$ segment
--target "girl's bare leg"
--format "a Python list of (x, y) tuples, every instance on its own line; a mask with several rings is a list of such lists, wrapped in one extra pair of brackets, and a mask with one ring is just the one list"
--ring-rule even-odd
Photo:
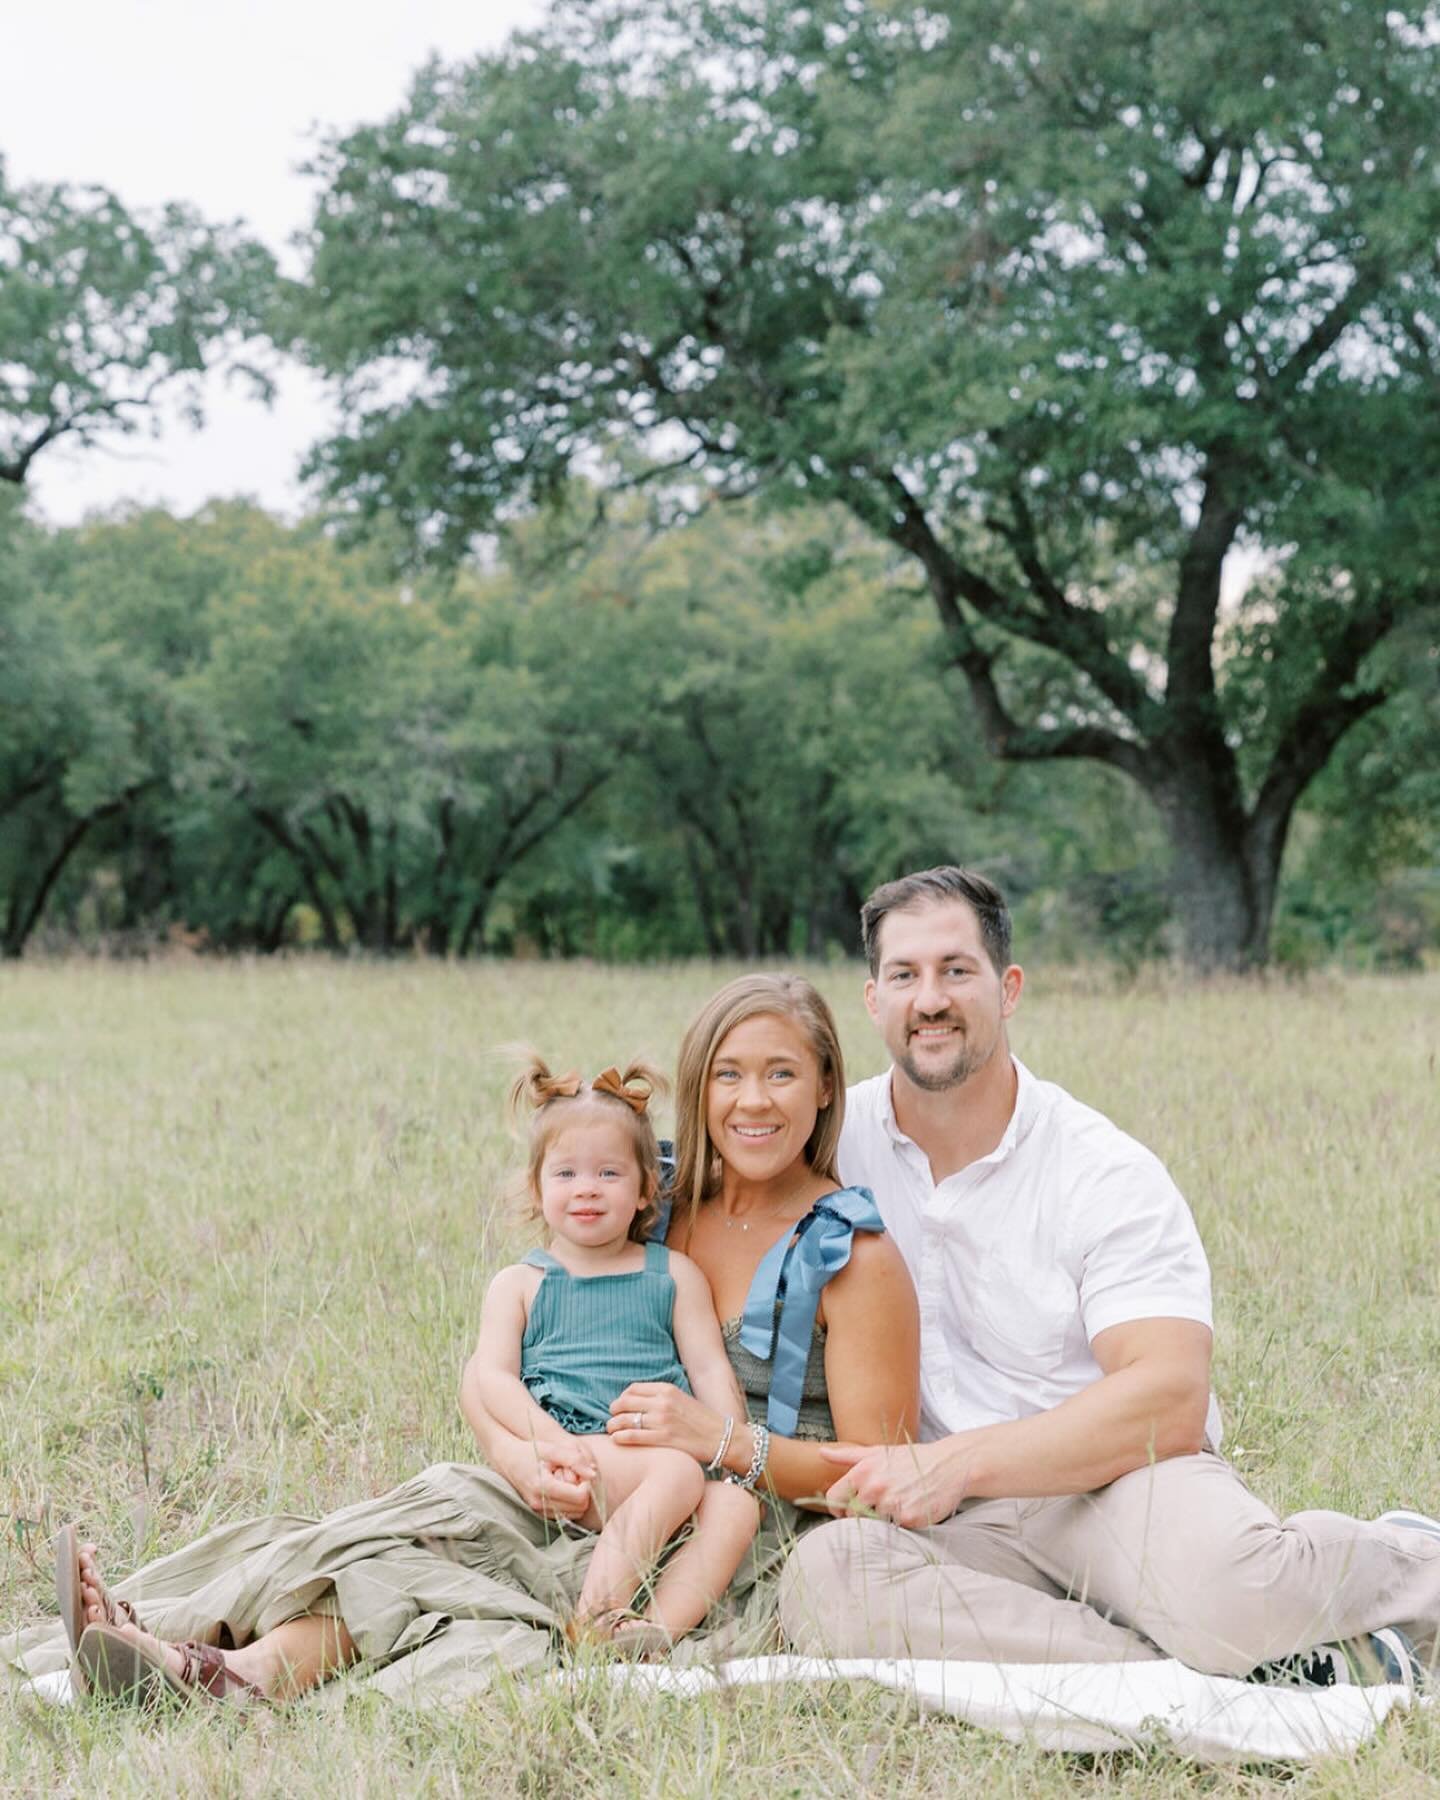
[(667, 1562), (644, 1618), (663, 1627), (672, 1637), (682, 1636), (700, 1623), (731, 1582), (757, 1530), (760, 1514), (759, 1504), (750, 1492), (725, 1482), (707, 1482), (697, 1512), (694, 1531)]
[(667, 1542), (699, 1507), (706, 1484), (703, 1471), (691, 1456), (676, 1450), (639, 1450), (598, 1438), (593, 1450), (599, 1470), (598, 1513), (604, 1521), (577, 1605), (576, 1619), (586, 1621), (613, 1610), (626, 1608)]
[[(274, 1699), (282, 1701), (294, 1698), (355, 1662), (359, 1654), (342, 1621), (325, 1615), (304, 1614), (281, 1625), (245, 1646), (220, 1652), (233, 1671)], [(83, 1545), (79, 1557), (86, 1623), (106, 1623), (107, 1613), (104, 1582), (98, 1568), (94, 1545)], [(114, 1629), (134, 1641), (163, 1656), (172, 1674), (180, 1677), (185, 1665), (177, 1647), (138, 1627), (119, 1622)]]

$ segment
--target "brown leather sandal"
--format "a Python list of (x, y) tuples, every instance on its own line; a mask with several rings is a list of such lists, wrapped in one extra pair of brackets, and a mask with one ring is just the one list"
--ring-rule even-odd
[[(72, 1679), (76, 1687), (84, 1691), (83, 1676), (74, 1662), (80, 1639), (87, 1627), (79, 1564), (79, 1540), (76, 1526), (68, 1523), (59, 1530), (54, 1541), (56, 1596), (72, 1659)], [(107, 1622), (112, 1625), (124, 1622), (146, 1629), (132, 1603), (111, 1595), (106, 1591)]]
[(675, 1648), (676, 1639), (664, 1626), (649, 1620), (632, 1608), (618, 1607), (594, 1615), (570, 1617), (564, 1628), (565, 1639), (572, 1648), (590, 1647), (626, 1659), (642, 1660), (669, 1653)]
[(235, 1673), (217, 1647), (189, 1641), (172, 1647), (181, 1651), (184, 1665), (178, 1677), (170, 1672), (162, 1651), (154, 1651), (106, 1625), (90, 1625), (82, 1632), (76, 1659), (93, 1693), (150, 1707), (167, 1693), (188, 1701), (203, 1698), (234, 1704), (272, 1704), (262, 1689)]

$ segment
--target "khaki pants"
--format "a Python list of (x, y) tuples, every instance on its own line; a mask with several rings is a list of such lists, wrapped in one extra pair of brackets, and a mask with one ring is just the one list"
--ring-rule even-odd
[(1424, 1659), (1434, 1661), (1440, 1608), (1440, 1538), (1412, 1528), (1368, 1524), (1334, 1512), (1310, 1510), (1281, 1522), (1220, 1456), (1208, 1451), (1143, 1468), (1087, 1495), (1017, 1501), (976, 1500), (930, 1531), (909, 1531), (873, 1519), (840, 1519), (811, 1532), (795, 1547), (780, 1581), (782, 1628), (797, 1650), (833, 1656), (900, 1656), (1027, 1663), (1147, 1660), (1170, 1656), (1204, 1672), (1242, 1676), (1264, 1661), (1394, 1624), (1409, 1632)]

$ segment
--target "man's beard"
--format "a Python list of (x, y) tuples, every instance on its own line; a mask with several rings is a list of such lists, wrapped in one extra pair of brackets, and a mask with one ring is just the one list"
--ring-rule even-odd
[[(907, 1046), (904, 1052), (897, 1054), (895, 1060), (912, 1084), (923, 1091), (944, 1092), (961, 1086), (988, 1063), (995, 1051), (995, 1041), (981, 1047), (963, 1036), (950, 1060), (945, 1066), (920, 1067)], [(930, 1023), (938, 1024), (946, 1022), (938, 1020)]]

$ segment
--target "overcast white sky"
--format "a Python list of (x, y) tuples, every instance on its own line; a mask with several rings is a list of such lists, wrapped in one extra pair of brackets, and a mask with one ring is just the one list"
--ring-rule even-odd
[[(315, 126), (343, 126), (382, 116), (400, 105), (413, 70), (433, 51), (454, 59), (494, 45), (543, 13), (543, 0), (191, 0), (50, 0), (49, 6), (5, 6), (0, 41), (0, 145), (11, 180), (101, 182), (134, 208), (187, 199), (212, 219), (242, 218), (278, 252), (309, 215), (309, 187), (296, 172)], [(287, 512), (302, 503), (295, 472), (306, 449), (326, 430), (329, 415), (323, 387), (304, 371), (287, 365), (271, 410), (210, 384), (206, 426), (198, 433), (176, 420), (155, 440), (140, 434), (79, 453), (55, 447), (37, 460), (29, 486), (36, 511), (58, 523), (131, 499), (188, 511), (214, 495), (247, 494)]]

